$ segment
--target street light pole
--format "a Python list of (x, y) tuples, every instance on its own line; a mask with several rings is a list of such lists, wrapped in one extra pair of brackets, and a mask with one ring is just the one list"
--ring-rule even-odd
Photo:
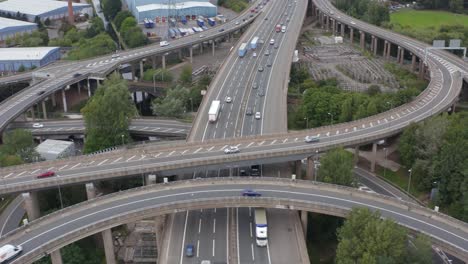
[(306, 129), (308, 129), (308, 117), (305, 117), (304, 120), (306, 120)]
[(316, 150), (315, 153), (316, 153), (314, 163), (314, 180), (316, 183), (317, 179), (317, 169), (316, 171), (317, 162), (315, 161), (318, 161), (318, 150)]
[(61, 190), (60, 185), (58, 185), (59, 197), (60, 202), (61, 206), (61, 210), (62, 209), (64, 208), (63, 203)]
[(124, 135), (122, 133), (121, 137), (122, 141), (122, 145), (126, 144), (124, 142)]
[(155, 78), (156, 73), (154, 73), (153, 76), (153, 88), (154, 96), (156, 96), (156, 92), (154, 91), (156, 91)]
[(191, 112), (193, 113), (194, 110), (193, 105), (193, 99), (190, 97), (189, 99), (191, 103)]
[(408, 170), (409, 174), (408, 186), (407, 191), (409, 195), (410, 192), (411, 178), (412, 174), (412, 168)]
[(334, 124), (333, 123), (333, 114), (330, 112), (328, 112), (328, 115), (330, 115), (330, 125)]

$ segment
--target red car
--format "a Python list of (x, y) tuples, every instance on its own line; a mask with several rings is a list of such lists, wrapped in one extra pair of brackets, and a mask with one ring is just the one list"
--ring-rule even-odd
[(42, 173), (37, 176), (37, 178), (45, 178), (55, 176), (55, 172), (51, 171), (47, 171), (47, 172)]

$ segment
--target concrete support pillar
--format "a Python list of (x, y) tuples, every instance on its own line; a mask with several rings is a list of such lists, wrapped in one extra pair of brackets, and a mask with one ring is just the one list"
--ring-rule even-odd
[(215, 42), (216, 41), (212, 40), (212, 56), (215, 56)]
[(398, 64), (401, 57), (401, 48), (402, 47), (398, 46), (397, 57), (397, 62)]
[(53, 251), (50, 255), (52, 264), (63, 264), (62, 257), (60, 251), (60, 249)]
[(140, 60), (139, 64), (140, 70), (140, 78), (138, 79), (142, 80), (143, 79), (144, 71), (144, 60)]
[(424, 76), (424, 64), (422, 59), (420, 59), (419, 63), (418, 76), (421, 80)]
[(404, 64), (404, 60), (405, 50), (402, 46), (401, 49), (400, 56), (401, 56), (399, 61), (402, 66)]
[(132, 62), (131, 65), (132, 80), (134, 81), (136, 80), (136, 76), (134, 75), (136, 75), (136, 71), (135, 66)]
[(204, 53), (203, 52), (203, 43), (204, 42), (200, 43), (199, 47), (200, 45), (200, 54)]
[(79, 82), (77, 85), (78, 93), (79, 97), (81, 97), (81, 86)]
[(384, 42), (384, 44), (383, 57), (386, 58), (387, 54), (387, 50), (388, 42), (386, 39)]
[(307, 233), (308, 217), (308, 212), (306, 211), (300, 211), (301, 224), (302, 224), (303, 229), (304, 233), (304, 237), (307, 237)]
[(52, 106), (55, 107), (56, 107), (56, 101), (55, 92), (53, 92), (50, 97), (51, 97), (52, 102)]
[(391, 42), (388, 42), (387, 45), (387, 52), (386, 57), (388, 61), (390, 58), (391, 53), (391, 49), (392, 45)]
[(354, 150), (354, 162), (356, 166), (359, 160), (359, 146), (356, 146)]
[(414, 72), (416, 72), (416, 58), (417, 58), (415, 54), (412, 54), (412, 63), (411, 70)]
[(152, 64), (152, 69), (155, 70), (156, 68), (156, 56), (152, 56), (151, 58)]
[(360, 32), (360, 45), (361, 49), (365, 50), (363, 49), (365, 49), (365, 32), (361, 31)]
[(46, 121), (47, 119), (47, 114), (45, 101), (42, 101), (41, 105), (42, 104), (43, 117)]
[(193, 49), (192, 45), (189, 49), (190, 61), (190, 63), (193, 63)]
[(145, 184), (148, 185), (156, 184), (156, 175), (152, 174), (148, 174), (150, 175), (146, 175), (145, 178)]
[(90, 81), (91, 80), (87, 79), (87, 83), (88, 97), (89, 99), (91, 96), (91, 90)]
[(326, 19), (326, 23), (325, 27), (327, 32), (329, 31), (329, 27), (330, 19), (327, 15), (325, 18)]
[(374, 50), (374, 45), (375, 37), (373, 36), (371, 36), (371, 40), (370, 51), (373, 52)]
[(166, 69), (166, 57), (164, 54), (162, 57), (162, 68), (165, 69)]
[(87, 198), (88, 200), (96, 198), (97, 194), (97, 193), (94, 183), (86, 183), (86, 192)]
[(178, 52), (178, 56), (179, 60), (183, 61), (181, 60), (183, 60), (183, 56), (182, 49), (179, 49)]
[(108, 229), (101, 232), (103, 240), (104, 247), (106, 259), (106, 264), (116, 264), (116, 262), (114, 252), (114, 248), (112, 234), (111, 229)]
[(378, 45), (378, 38), (376, 37), (374, 37), (374, 45), (373, 49), (374, 55), (375, 56), (377, 55)]
[(31, 116), (33, 121), (35, 121), (35, 113), (34, 104), (30, 109)]
[(344, 39), (345, 33), (345, 24), (341, 23), (341, 35)]
[(375, 172), (376, 159), (377, 151), (377, 144), (375, 143), (373, 143), (372, 146), (371, 164), (371, 172)]
[(336, 20), (334, 19), (332, 19), (332, 32), (334, 36), (337, 30), (336, 29)]
[(40, 217), (40, 213), (38, 200), (36, 192), (28, 192), (26, 193), (22, 193), (23, 198), (25, 202), (24, 203), (24, 209), (26, 210), (29, 221), (35, 220), (36, 219)]
[(352, 28), (350, 28), (350, 41), (351, 45), (353, 45), (354, 35), (354, 29)]
[(314, 177), (315, 177), (314, 172), (314, 162), (313, 157), (308, 157), (307, 160), (306, 178), (308, 180), (315, 180)]
[(297, 160), (295, 163), (295, 170), (296, 178), (298, 179), (302, 179), (302, 165), (301, 160)]
[(162, 252), (163, 247), (164, 233), (166, 218), (165, 214), (161, 216), (158, 216), (154, 218), (155, 225), (156, 241), (157, 252)]
[(66, 97), (66, 94), (65, 89), (62, 89), (62, 98), (63, 106), (63, 110), (65, 113), (68, 112)]

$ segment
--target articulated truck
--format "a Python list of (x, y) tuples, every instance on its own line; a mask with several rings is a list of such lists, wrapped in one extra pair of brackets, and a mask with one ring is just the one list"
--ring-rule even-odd
[(255, 222), (256, 228), (255, 226), (256, 242), (257, 246), (263, 247), (267, 246), (267, 225), (266, 210), (263, 208), (256, 208), (255, 211)]
[(216, 122), (220, 111), (220, 107), (221, 105), (219, 100), (214, 100), (211, 105), (209, 109), (208, 116), (208, 118), (209, 122)]

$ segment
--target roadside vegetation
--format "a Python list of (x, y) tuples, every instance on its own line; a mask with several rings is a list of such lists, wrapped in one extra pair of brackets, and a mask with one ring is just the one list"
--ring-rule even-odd
[(221, 6), (228, 8), (238, 13), (242, 11), (248, 7), (248, 1), (246, 0), (218, 0), (218, 5)]
[(353, 92), (341, 90), (336, 80), (332, 79), (316, 82), (312, 80), (306, 68), (295, 66), (292, 67), (288, 95), (290, 104), (288, 106), (288, 125), (290, 129), (299, 129), (310, 128), (356, 120), (389, 110), (392, 108), (409, 102), (423, 90), (427, 87), (427, 82), (420, 80), (413, 74), (407, 70), (399, 67), (398, 65), (389, 63), (384, 67), (394, 75), (400, 84), (400, 89), (394, 93), (382, 93), (379, 86), (371, 86), (366, 93)]
[(5, 132), (3, 135), (3, 143), (0, 147), (0, 167), (4, 167), (8, 166), (19, 165), (25, 163), (29, 163), (40, 160), (40, 156), (35, 149), (35, 144), (31, 132), (23, 129), (16, 129), (11, 131)]
[(103, 82), (105, 83), (97, 88), (95, 95), (89, 99), (86, 105), (81, 111), (84, 117), (86, 129), (86, 139), (84, 147), (84, 153), (89, 153), (118, 145), (127, 143), (131, 140), (128, 130), (131, 119), (137, 115), (137, 111), (129, 93), (126, 81), (122, 79), (118, 75), (114, 74), (107, 80)]
[[(70, 264), (100, 264), (105, 263), (105, 257), (103, 251), (96, 248), (92, 237), (89, 237), (73, 243), (62, 248), (60, 251), (62, 257), (63, 263)], [(52, 264), (51, 260), (49, 256), (48, 256), (34, 262), (36, 264)]]
[(135, 18), (128, 10), (118, 12), (113, 20), (113, 22), (117, 30), (119, 31), (120, 35), (128, 48), (133, 48), (142, 46), (147, 44), (148, 40), (139, 26)]
[(466, 222), (468, 221), (468, 162), (468, 112), (461, 112), (451, 115), (445, 114), (437, 116), (420, 123), (411, 125), (405, 129), (402, 135), (398, 146), (401, 162), (405, 165), (407, 169), (412, 169), (412, 183), (417, 190), (422, 192), (429, 193), (433, 188), (437, 191), (432, 204), (439, 206), (441, 211), (445, 212), (454, 217)]
[(389, 12), (387, 6), (381, 2), (372, 0), (336, 0), (335, 5), (338, 9), (343, 10), (349, 15), (365, 21), (379, 26), (386, 22), (390, 20)]

